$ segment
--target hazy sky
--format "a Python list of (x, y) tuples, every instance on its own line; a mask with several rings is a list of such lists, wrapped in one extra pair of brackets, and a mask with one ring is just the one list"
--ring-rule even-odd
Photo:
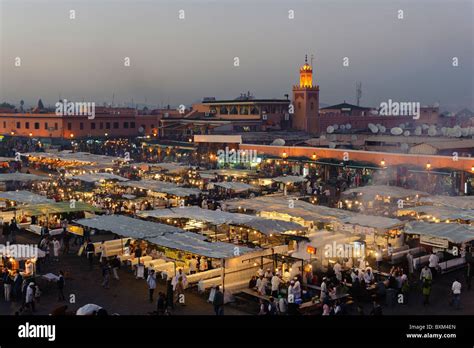
[[(442, 107), (457, 110), (462, 107), (474, 108), (473, 0), (411, 0), (403, 1), (381, 0), (286, 0), (151, 1), (139, 0), (0, 0), (0, 100), (18, 104), (21, 98), (30, 106), (40, 98), (47, 104), (54, 104), (60, 96), (69, 100), (111, 102), (114, 93), (116, 102), (135, 102), (152, 104), (190, 104), (208, 96), (233, 99), (243, 92), (249, 91), (259, 98), (283, 98), (298, 81), (298, 71), (306, 53), (315, 55), (314, 70), (322, 103), (355, 102), (355, 86), (357, 81), (362, 81), (362, 104), (374, 106), (389, 99), (401, 101), (418, 101), (424, 104), (440, 103)], [(21, 57), (21, 67), (14, 67), (14, 57)], [(124, 57), (131, 57), (131, 67), (124, 67)], [(459, 67), (452, 67), (452, 57), (459, 57)], [(76, 10), (76, 20), (69, 20), (70, 9)], [(179, 9), (185, 10), (185, 20), (178, 19)], [(397, 19), (398, 9), (404, 10), (404, 20)], [(240, 57), (240, 67), (234, 67), (234, 57)], [(349, 67), (343, 67), (343, 57), (349, 57)], [(295, 19), (288, 19), (288, 10), (294, 10)]]

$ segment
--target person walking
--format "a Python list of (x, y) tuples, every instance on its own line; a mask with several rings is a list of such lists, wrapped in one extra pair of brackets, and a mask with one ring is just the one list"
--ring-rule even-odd
[(64, 292), (65, 281), (64, 277), (64, 273), (61, 269), (59, 272), (59, 276), (57, 281), (58, 295), (58, 301), (64, 301), (65, 299)]
[(34, 282), (30, 282), (26, 290), (25, 305), (26, 307), (30, 308), (32, 312), (35, 312), (35, 290), (36, 290)]
[(166, 311), (166, 298), (164, 293), (163, 292), (159, 292), (158, 296), (157, 305), (157, 315), (164, 315)]
[(185, 305), (184, 291), (184, 287), (183, 278), (181, 277), (180, 276), (175, 286), (176, 302), (182, 305)]
[(154, 291), (156, 287), (156, 275), (154, 270), (151, 270), (148, 275), (147, 279), (147, 283), (149, 291), (149, 300), (151, 304), (153, 301), (153, 297)]
[(59, 240), (58, 240), (54, 237), (52, 242), (53, 252), (53, 260), (56, 260), (54, 261), (59, 262), (60, 244)]
[(435, 252), (434, 252), (430, 255), (429, 260), (429, 267), (431, 271), (433, 279), (434, 278), (435, 278), (437, 274), (437, 270), (439, 262), (439, 258)]
[(168, 307), (172, 309), (174, 309), (174, 292), (173, 288), (172, 279), (169, 275), (168, 277), (166, 287), (166, 307)]
[(425, 306), (429, 304), (429, 298), (431, 291), (431, 279), (429, 278), (424, 278), (422, 287), (423, 301), (423, 305)]
[(452, 292), (452, 299), (451, 304), (455, 309), (459, 309), (460, 307), (460, 299), (462, 286), (457, 277), (456, 277), (454, 282), (453, 283), (451, 288)]
[(219, 286), (217, 286), (213, 301), (214, 311), (216, 315), (224, 315), (223, 307), (224, 303), (224, 296)]
[(86, 256), (89, 262), (89, 267), (91, 271), (93, 267), (93, 259), (95, 252), (95, 247), (91, 240), (89, 238), (85, 249), (86, 253)]
[(110, 273), (110, 266), (107, 260), (105, 260), (102, 267), (102, 274), (103, 278), (102, 287), (106, 288), (104, 289), (109, 289)]
[(112, 271), (114, 279), (119, 280), (120, 280), (119, 276), (118, 275), (118, 269), (120, 268), (121, 264), (120, 260), (118, 256), (114, 256), (116, 257), (111, 261)]
[(12, 288), (13, 280), (10, 276), (7, 268), (4, 268), (3, 271), (2, 275), (2, 279), (4, 284), (4, 294), (5, 300), (6, 302), (10, 302), (11, 298)]

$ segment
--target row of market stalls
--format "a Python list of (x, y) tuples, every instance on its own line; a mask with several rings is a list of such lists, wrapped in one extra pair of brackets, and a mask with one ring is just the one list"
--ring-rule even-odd
[(402, 229), (404, 224), (401, 220), (378, 216), (371, 216), (355, 213), (350, 211), (312, 204), (292, 196), (274, 195), (268, 195), (251, 199), (226, 201), (226, 208), (230, 211), (254, 213), (262, 217), (295, 222), (309, 228), (309, 241), (303, 241), (297, 246), (289, 249), (298, 250), (305, 250), (309, 246), (315, 249), (311, 254), (299, 255), (309, 260), (314, 255), (323, 263), (327, 261), (322, 249), (318, 249), (314, 244), (321, 245), (321, 241), (328, 237), (330, 243), (335, 242), (339, 243), (345, 240), (355, 241), (362, 241), (366, 247), (368, 253), (377, 251), (379, 246), (383, 246), (386, 254), (388, 243), (395, 247), (403, 245)]
[[(242, 288), (246, 286), (250, 277), (257, 271), (258, 265), (247, 260), (273, 253), (275, 249), (250, 248), (220, 241), (212, 241), (205, 235), (189, 232), (175, 226), (133, 218), (121, 215), (104, 215), (91, 218), (75, 220), (74, 223), (83, 227), (103, 231), (108, 231), (116, 234), (122, 238), (104, 242), (107, 257), (117, 256), (135, 266), (143, 265), (149, 269), (153, 269), (165, 277), (174, 276), (178, 268), (182, 268), (185, 273), (189, 273), (189, 263), (192, 257), (207, 263), (206, 269), (187, 276), (188, 284), (197, 284), (202, 291), (213, 286), (225, 284), (227, 290)], [(144, 253), (138, 261), (128, 250), (129, 245), (137, 242), (144, 243)], [(285, 247), (279, 247), (278, 251), (284, 251)]]
[(286, 239), (296, 236), (303, 236), (307, 228), (297, 223), (282, 220), (270, 219), (245, 214), (224, 212), (219, 210), (209, 210), (194, 206), (192, 207), (187, 207), (146, 211), (137, 214), (144, 218), (153, 218), (165, 223), (179, 224), (186, 230), (192, 230), (207, 236), (211, 239), (216, 240), (233, 242), (237, 244), (242, 245), (265, 247), (270, 247), (276, 245), (286, 244)]

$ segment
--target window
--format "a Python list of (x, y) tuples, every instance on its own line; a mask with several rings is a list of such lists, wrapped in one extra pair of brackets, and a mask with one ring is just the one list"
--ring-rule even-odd
[(310, 107), (311, 110), (315, 109), (314, 108), (314, 104), (315, 103), (311, 102)]
[(40, 124), (37, 122), (35, 122), (34, 125), (34, 129), (40, 129)]
[(3, 128), (4, 128), (8, 127), (6, 125), (6, 121), (4, 121), (3, 124)]
[(103, 129), (104, 124), (102, 123), (104, 122), (100, 122), (99, 125), (99, 129)]
[(94, 130), (96, 129), (96, 126), (95, 122), (92, 122), (91, 125), (91, 129)]
[(301, 109), (301, 102), (298, 102), (298, 108)]
[(58, 123), (55, 123), (54, 125), (54, 129), (57, 130), (58, 130)]
[(134, 129), (135, 127), (135, 122), (130, 122), (130, 128)]
[(25, 128), (28, 129), (29, 129), (29, 122), (25, 122)]
[(130, 128), (129, 127), (129, 123), (128, 122), (124, 122), (123, 124), (123, 128), (126, 129)]
[(111, 127), (111, 126), (110, 122), (106, 122), (106, 129), (110, 129)]
[(68, 121), (67, 129), (70, 131), (72, 128), (72, 124), (69, 122)]
[(80, 122), (80, 130), (83, 130), (84, 129), (84, 125), (83, 122)]
[(21, 129), (21, 122), (17, 122), (16, 124), (16, 128), (19, 129)]
[(47, 130), (48, 130), (48, 124), (46, 121), (44, 124), (44, 129)]
[(113, 128), (116, 129), (120, 128), (119, 127), (119, 123), (118, 122), (114, 122), (113, 124)]

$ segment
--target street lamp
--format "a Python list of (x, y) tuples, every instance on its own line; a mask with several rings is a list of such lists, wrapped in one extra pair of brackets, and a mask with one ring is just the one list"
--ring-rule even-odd
[(383, 158), (380, 163), (381, 166), (384, 167), (385, 167), (386, 162), (385, 161)]
[(429, 170), (430, 170), (431, 166), (430, 162), (429, 161), (426, 165), (426, 169)]
[(316, 153), (313, 153), (312, 155), (312, 159), (315, 160), (316, 160), (317, 156)]

